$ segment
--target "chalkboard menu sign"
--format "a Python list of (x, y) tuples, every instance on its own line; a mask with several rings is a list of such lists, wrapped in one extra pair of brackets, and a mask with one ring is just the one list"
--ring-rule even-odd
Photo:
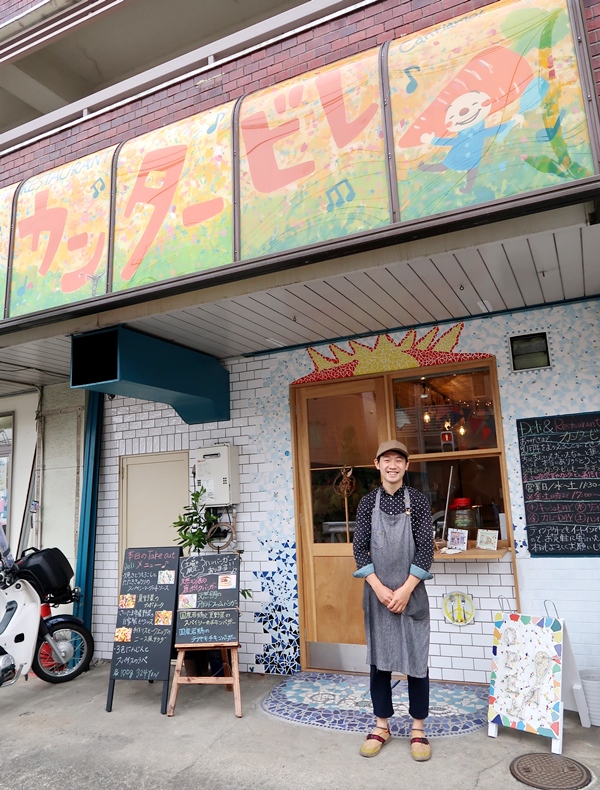
[(517, 426), (523, 485), (529, 550), (533, 556), (552, 555), (598, 555), (600, 551), (600, 412), (534, 418), (517, 420)]
[(230, 642), (239, 642), (239, 555), (235, 553), (220, 553), (185, 557), (180, 560), (176, 630), (175, 640), (176, 646)]
[(125, 553), (119, 598), (110, 679), (168, 681), (169, 675), (175, 617), (178, 567), (181, 548), (166, 547), (162, 548), (128, 548)]

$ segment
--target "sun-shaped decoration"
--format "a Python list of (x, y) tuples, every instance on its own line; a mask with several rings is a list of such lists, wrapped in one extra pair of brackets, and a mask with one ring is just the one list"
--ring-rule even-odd
[(335, 344), (329, 345), (330, 358), (311, 348), (307, 349), (314, 366), (313, 372), (292, 382), (298, 384), (337, 379), (394, 370), (422, 367), (460, 361), (488, 358), (491, 354), (479, 353), (466, 353), (454, 352), (465, 324), (460, 322), (438, 337), (439, 327), (434, 327), (419, 339), (416, 330), (409, 330), (400, 341), (396, 342), (387, 334), (378, 336), (372, 347), (353, 340), (349, 341), (350, 351), (346, 351)]

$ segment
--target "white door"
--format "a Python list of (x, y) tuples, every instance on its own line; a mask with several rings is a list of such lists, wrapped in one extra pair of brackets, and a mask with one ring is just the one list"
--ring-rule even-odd
[(189, 456), (187, 452), (168, 452), (122, 457), (120, 473), (120, 507), (119, 562), (121, 566), (125, 549), (129, 547), (175, 546), (176, 531), (172, 524), (190, 501), (189, 481), (190, 477)]

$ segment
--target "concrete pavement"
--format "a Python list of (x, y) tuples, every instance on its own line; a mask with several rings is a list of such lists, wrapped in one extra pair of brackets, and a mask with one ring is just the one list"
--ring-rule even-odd
[[(112, 713), (105, 712), (109, 664), (103, 663), (71, 683), (52, 686), (32, 676), (0, 691), (0, 789), (5, 790), (87, 790), (152, 790), (166, 787), (183, 790), (308, 790), (362, 788), (442, 788), (446, 790), (493, 790), (526, 787), (513, 779), (508, 766), (517, 755), (534, 752), (551, 752), (548, 739), (502, 729), (497, 739), (488, 738), (485, 729), (460, 737), (432, 739), (433, 757), (429, 763), (415, 763), (410, 758), (408, 740), (396, 739), (375, 758), (365, 759), (358, 754), (362, 736), (292, 724), (269, 716), (260, 709), (260, 700), (281, 680), (277, 676), (242, 675), (243, 719), (234, 718), (232, 694), (217, 686), (181, 687), (174, 718), (160, 715), (161, 684), (150, 685), (144, 682), (117, 682)], [(584, 763), (596, 777), (600, 774), (600, 727), (582, 728), (576, 713), (566, 713), (563, 754)]]

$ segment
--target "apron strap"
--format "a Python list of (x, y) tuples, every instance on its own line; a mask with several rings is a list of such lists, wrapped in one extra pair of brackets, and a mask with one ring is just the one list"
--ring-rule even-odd
[(405, 509), (406, 515), (410, 516), (411, 512), (410, 501), (409, 493), (407, 487), (405, 487), (404, 495)]

